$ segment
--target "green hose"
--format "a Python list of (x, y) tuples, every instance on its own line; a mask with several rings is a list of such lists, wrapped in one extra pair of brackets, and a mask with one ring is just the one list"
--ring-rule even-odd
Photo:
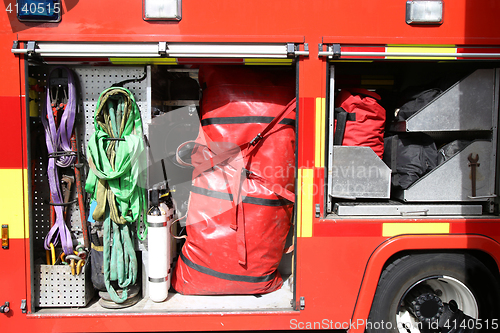
[[(144, 170), (144, 159), (140, 158), (144, 148), (142, 123), (139, 109), (131, 92), (124, 88), (110, 88), (102, 92), (98, 100), (94, 117), (95, 132), (91, 137), (88, 144), (88, 160), (91, 171), (88, 176), (85, 187), (97, 204), (92, 216), (94, 220), (102, 222), (104, 231), (103, 240), (103, 259), (104, 279), (107, 290), (112, 300), (116, 303), (122, 303), (127, 299), (129, 286), (136, 283), (138, 267), (133, 241), (131, 235), (132, 223), (139, 225), (147, 208), (146, 191), (140, 184), (145, 184), (141, 170)], [(120, 298), (110, 282), (117, 281), (118, 286), (124, 290)], [(137, 226), (139, 239), (145, 239), (139, 233)]]

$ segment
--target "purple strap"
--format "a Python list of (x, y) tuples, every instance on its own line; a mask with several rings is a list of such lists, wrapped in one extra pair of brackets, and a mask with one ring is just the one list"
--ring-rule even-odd
[[(71, 138), (75, 121), (76, 109), (76, 90), (72, 72), (68, 69), (64, 67), (57, 67), (50, 72), (47, 81), (47, 99), (46, 108), (42, 108), (42, 115), (41, 119), (45, 130), (46, 143), (49, 156), (47, 171), (51, 196), (55, 211), (55, 222), (45, 238), (44, 245), (46, 250), (50, 250), (50, 243), (57, 245), (60, 239), (63, 250), (65, 254), (73, 254), (73, 245), (70, 231), (65, 223), (64, 214), (63, 197), (60, 185), (59, 171), (57, 167), (69, 167), (75, 162), (76, 156), (71, 147)], [(68, 100), (61, 117), (58, 129), (52, 111), (51, 98), (51, 87), (50, 78), (53, 71), (62, 69), (67, 72), (68, 80)]]

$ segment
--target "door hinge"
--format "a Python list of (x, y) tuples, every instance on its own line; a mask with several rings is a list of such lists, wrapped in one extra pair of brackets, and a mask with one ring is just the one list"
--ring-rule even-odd
[(305, 297), (300, 297), (299, 306), (300, 304), (300, 310), (304, 310), (305, 308)]
[(315, 217), (318, 218), (320, 217), (320, 212), (321, 214), (320, 208), (320, 204), (316, 204), (315, 207)]
[(309, 50), (308, 43), (304, 43), (303, 46), (303, 50), (300, 50), (300, 44), (288, 43), (287, 44), (287, 53), (288, 57), (301, 56), (309, 56)]
[(158, 51), (159, 55), (164, 56), (167, 54), (168, 46), (167, 47), (167, 42), (159, 42), (158, 47)]
[(27, 306), (26, 299), (22, 299), (21, 301), (21, 305), (20, 309), (21, 309), (23, 314), (26, 314), (27, 312)]
[(333, 56), (332, 54), (333, 59), (340, 59), (341, 55), (341, 48), (340, 44), (332, 44), (332, 48)]
[(27, 48), (27, 54), (30, 55), (35, 54), (36, 52), (36, 42), (34, 41), (29, 41), (28, 40), (26, 50)]
[[(340, 59), (341, 55), (341, 45), (339, 44), (331, 44), (331, 45), (319, 43), (318, 46), (318, 55), (319, 57), (323, 56), (330, 57), (333, 59)], [(326, 51), (324, 50), (324, 46), (326, 46)]]

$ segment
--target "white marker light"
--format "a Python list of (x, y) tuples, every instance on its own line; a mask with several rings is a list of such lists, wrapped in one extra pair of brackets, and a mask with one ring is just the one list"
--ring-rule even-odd
[(144, 20), (175, 20), (180, 21), (182, 16), (182, 12), (181, 7), (182, 0), (143, 0), (143, 16)]
[(406, 2), (406, 24), (443, 24), (443, 1), (433, 0), (410, 0)]

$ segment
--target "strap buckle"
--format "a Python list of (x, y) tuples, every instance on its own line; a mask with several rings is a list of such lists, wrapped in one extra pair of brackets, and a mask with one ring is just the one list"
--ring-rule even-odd
[(259, 141), (263, 138), (261, 135), (261, 133), (258, 133), (250, 142), (249, 144), (252, 146), (253, 146), (257, 145)]

